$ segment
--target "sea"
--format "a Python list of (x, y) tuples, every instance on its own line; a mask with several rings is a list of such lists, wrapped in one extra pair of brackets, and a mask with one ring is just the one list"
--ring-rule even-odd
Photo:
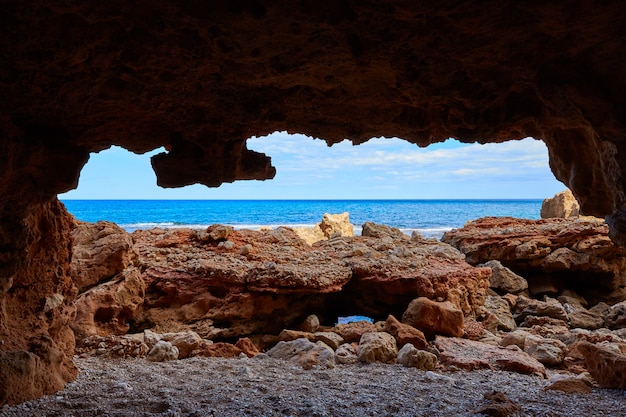
[(467, 221), (487, 216), (539, 219), (542, 200), (536, 199), (518, 200), (62, 200), (70, 212), (80, 221), (95, 222), (101, 220), (112, 221), (130, 232), (140, 229), (163, 228), (205, 228), (213, 224), (230, 225), (237, 229), (257, 229), (263, 227), (311, 227), (320, 222), (325, 212), (333, 214), (348, 212), (356, 234), (360, 234), (361, 225), (366, 222), (373, 222), (398, 228), (408, 235), (417, 230), (425, 237), (440, 239), (445, 231), (462, 227)]

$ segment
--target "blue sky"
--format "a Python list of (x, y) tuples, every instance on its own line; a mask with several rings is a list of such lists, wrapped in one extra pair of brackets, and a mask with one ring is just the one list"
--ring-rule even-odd
[(346, 140), (329, 148), (324, 142), (302, 135), (290, 135), (284, 132), (277, 132), (268, 136), (248, 139), (248, 148), (265, 153), (272, 157), (272, 163), (277, 169), (276, 178), (268, 181), (240, 181), (214, 188), (197, 185), (176, 189), (164, 189), (157, 186), (155, 175), (151, 168), (149, 157), (160, 150), (137, 156), (117, 146), (93, 155), (82, 171), (77, 189), (61, 195), (60, 199), (390, 199), (547, 198), (566, 188), (555, 179), (548, 166), (547, 150), (543, 142), (530, 138), (498, 144), (465, 144), (452, 140), (422, 148), (399, 139), (376, 138), (356, 147)]

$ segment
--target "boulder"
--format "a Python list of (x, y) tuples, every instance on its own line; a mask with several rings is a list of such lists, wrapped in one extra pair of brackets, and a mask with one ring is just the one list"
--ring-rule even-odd
[(342, 337), (344, 341), (349, 343), (356, 342), (358, 343), (363, 335), (363, 334), (377, 331), (376, 325), (368, 321), (359, 321), (343, 324), (337, 324), (333, 329), (333, 331)]
[(433, 301), (423, 296), (412, 301), (408, 306), (402, 317), (402, 322), (420, 330), (430, 339), (436, 335), (446, 335), (459, 337), (463, 335), (464, 323), (464, 317), (462, 311), (449, 301), (441, 302)]
[(312, 333), (317, 331), (320, 325), (320, 322), (318, 316), (314, 314), (310, 314), (312, 315), (307, 316), (305, 320), (297, 326), (297, 330)]
[(358, 348), (357, 350), (359, 361), (366, 363), (380, 362), (387, 363), (392, 363), (396, 361), (398, 351), (397, 348), (395, 338), (391, 335), (385, 332), (371, 332), (363, 334), (359, 342)]
[(473, 414), (478, 414), (490, 416), (504, 417), (518, 414), (522, 410), (521, 406), (507, 397), (504, 393), (497, 391), (491, 391), (484, 394), (485, 403), (475, 410)]
[(335, 357), (336, 363), (341, 364), (354, 364), (358, 363), (359, 359), (357, 353), (357, 348), (353, 344), (345, 343), (340, 345), (335, 352)]
[(607, 225), (600, 219), (582, 218), (529, 220), (506, 217), (487, 217), (466, 223), (464, 227), (444, 233), (442, 240), (460, 250), (466, 257), (467, 262), (473, 265), (481, 264), (491, 260), (498, 260), (504, 265), (522, 275), (530, 282), (553, 277), (553, 283), (565, 288), (575, 287), (586, 299), (601, 290), (606, 294), (626, 285), (626, 248), (614, 244), (609, 237)]
[(248, 338), (241, 338), (236, 342), (235, 347), (241, 350), (241, 352), (250, 358), (255, 356), (259, 354), (260, 352), (257, 346)]
[(243, 352), (241, 348), (231, 343), (219, 342), (215, 343), (206, 344), (199, 350), (193, 353), (194, 356), (211, 357), (232, 358), (236, 358), (240, 356)]
[(475, 341), (465, 339), (437, 336), (435, 343), (436, 348), (440, 351), (439, 362), (445, 365), (453, 365), (459, 368), (467, 370), (484, 369), (496, 369), (526, 374), (534, 374), (546, 376), (546, 371), (544, 365), (520, 349), (516, 346), (503, 347), (499, 347)]
[(72, 231), (73, 242), (71, 264), (70, 263), (72, 279), (80, 293), (97, 284), (112, 278), (135, 264), (139, 254), (134, 248), (131, 235), (114, 223), (106, 221), (100, 221), (95, 223), (77, 222), (76, 226)]
[(563, 321), (567, 321), (567, 315), (562, 305), (557, 300), (546, 297), (546, 301), (542, 301), (519, 296), (513, 309), (515, 320), (519, 323), (529, 316), (536, 316), (547, 317)]
[(310, 245), (320, 241), (329, 239), (333, 237), (346, 236), (354, 236), (354, 229), (349, 219), (349, 213), (345, 212), (340, 214), (333, 214), (325, 213), (321, 222), (311, 228), (300, 227), (293, 229), (300, 238)]
[(344, 344), (344, 339), (338, 334), (334, 332), (316, 332), (313, 334), (315, 342), (320, 341), (332, 348), (335, 351), (340, 345)]
[(489, 312), (495, 316), (497, 321), (496, 326), (496, 330), (511, 331), (516, 328), (516, 324), (507, 301), (499, 296), (487, 296), (485, 300), (484, 308)]
[(331, 368), (335, 366), (335, 355), (332, 349), (321, 342), (314, 343), (303, 338), (287, 342), (280, 342), (266, 353), (270, 357), (290, 361), (298, 364), (304, 369), (310, 369), (314, 366), (319, 366), (325, 368)]
[(561, 218), (578, 217), (579, 215), (580, 207), (578, 202), (571, 191), (568, 189), (558, 193), (553, 197), (544, 199), (542, 203), (540, 214), (542, 219), (551, 218)]
[(174, 360), (178, 359), (179, 353), (178, 349), (169, 342), (161, 340), (156, 343), (148, 353), (147, 359), (153, 362), (162, 362), (167, 361)]
[(362, 225), (362, 231), (361, 235), (365, 237), (384, 238), (389, 238), (403, 240), (408, 240), (409, 236), (403, 233), (400, 229), (391, 227), (386, 225), (378, 224), (371, 222), (367, 222)]
[(580, 328), (593, 330), (602, 327), (605, 321), (602, 315), (590, 311), (578, 304), (563, 303), (563, 307), (566, 313), (569, 324), (571, 328)]
[(626, 345), (622, 345), (616, 348), (605, 345), (585, 342), (578, 345), (578, 350), (584, 357), (588, 370), (600, 386), (607, 388), (622, 389), (626, 389)]
[(583, 380), (574, 376), (563, 376), (558, 378), (551, 378), (549, 385), (543, 388), (543, 390), (549, 390), (558, 391), (570, 394), (590, 394), (592, 391), (588, 384)]
[(421, 370), (427, 371), (431, 371), (435, 369), (437, 362), (437, 356), (424, 350), (420, 350), (418, 349), (410, 343), (407, 343), (398, 351), (397, 362), (406, 367), (414, 367)]
[(128, 322), (136, 316), (144, 301), (145, 293), (145, 285), (138, 268), (129, 267), (107, 281), (89, 289), (80, 295), (75, 302), (76, 308), (76, 317), (72, 325), (72, 329), (78, 340), (91, 335), (118, 335), (125, 334), (130, 328)]
[(153, 332), (150, 330), (144, 330), (144, 341), (149, 348), (152, 348), (161, 340), (169, 342), (179, 350), (178, 358), (183, 359), (192, 356), (192, 352), (202, 348), (204, 344), (204, 342), (198, 334), (192, 331), (160, 334)]
[(410, 325), (398, 321), (393, 315), (389, 315), (385, 323), (385, 331), (395, 337), (398, 346), (403, 346), (408, 343), (409, 343), (418, 349), (423, 349), (429, 345), (423, 332)]
[(490, 288), (491, 288), (502, 293), (509, 293), (516, 294), (528, 289), (528, 282), (523, 278), (504, 266), (497, 260), (491, 260), (477, 266), (482, 267), (489, 267), (492, 271), (490, 282)]
[(563, 363), (567, 348), (564, 343), (559, 340), (545, 338), (533, 335), (528, 335), (524, 341), (524, 351), (544, 365), (555, 367)]
[(608, 309), (604, 318), (606, 324), (608, 328), (615, 329), (622, 328), (626, 327), (626, 301), (625, 301), (615, 304)]

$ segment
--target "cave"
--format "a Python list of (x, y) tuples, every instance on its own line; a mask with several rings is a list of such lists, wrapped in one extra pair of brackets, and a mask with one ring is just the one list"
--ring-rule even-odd
[[(500, 1), (384, 2), (238, 0), (226, 2), (181, 1), (93, 2), (5, 1), (2, 6), (0, 48), (0, 300), (0, 405), (52, 393), (77, 376), (71, 360), (74, 340), (69, 325), (75, 292), (67, 273), (71, 249), (71, 219), (55, 196), (76, 187), (80, 171), (91, 154), (116, 145), (140, 154), (163, 146), (167, 150), (151, 158), (161, 187), (178, 187), (196, 183), (212, 187), (243, 179), (271, 179), (276, 173), (269, 156), (248, 150), (245, 139), (278, 131), (307, 134), (333, 144), (348, 138), (356, 145), (378, 136), (399, 137), (423, 147), (452, 137), (464, 142), (499, 142), (532, 136), (547, 143), (552, 171), (576, 195), (583, 213), (606, 218), (613, 241), (626, 245), (626, 182), (621, 171), (626, 167), (626, 81), (623, 72), (626, 56), (626, 8), (621, 1), (557, 3)], [(51, 314), (39, 315), (46, 299), (55, 296), (64, 300)], [(33, 377), (44, 382), (33, 386)]]

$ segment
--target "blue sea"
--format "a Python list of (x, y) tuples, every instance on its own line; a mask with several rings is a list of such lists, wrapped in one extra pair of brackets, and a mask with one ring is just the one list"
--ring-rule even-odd
[(139, 229), (160, 228), (205, 228), (212, 224), (232, 225), (236, 228), (256, 229), (265, 226), (310, 227), (320, 222), (325, 213), (336, 213), (349, 212), (351, 222), (355, 227), (355, 233), (360, 234), (360, 225), (369, 221), (396, 227), (409, 235), (416, 230), (426, 237), (440, 238), (445, 231), (463, 226), (467, 221), (486, 216), (510, 216), (518, 218), (536, 219), (540, 217), (541, 200), (527, 200), (62, 200), (69, 211), (79, 220), (90, 222), (105, 220), (114, 222), (130, 232)]

